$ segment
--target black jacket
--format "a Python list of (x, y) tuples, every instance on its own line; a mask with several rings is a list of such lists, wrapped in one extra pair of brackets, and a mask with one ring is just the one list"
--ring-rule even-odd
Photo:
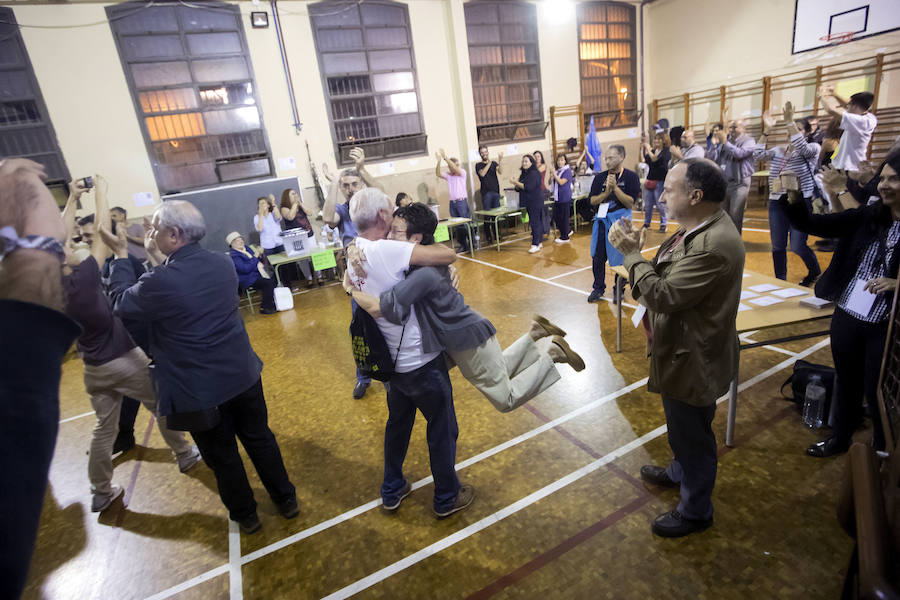
[[(806, 233), (825, 238), (837, 238), (837, 245), (830, 264), (815, 286), (815, 295), (826, 300), (836, 301), (851, 283), (866, 250), (872, 242), (876, 240), (890, 228), (892, 221), (890, 210), (879, 201), (870, 205), (837, 213), (820, 215), (812, 214), (806, 203), (800, 202), (792, 204), (780, 199), (786, 206), (786, 213), (793, 227)], [(892, 255), (887, 276), (896, 277), (900, 252), (895, 250)], [(890, 306), (893, 301), (892, 295), (887, 298)]]

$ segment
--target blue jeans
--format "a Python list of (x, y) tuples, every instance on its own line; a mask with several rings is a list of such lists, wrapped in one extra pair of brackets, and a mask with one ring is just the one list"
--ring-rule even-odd
[[(802, 259), (807, 269), (811, 275), (817, 275), (821, 273), (821, 268), (814, 253), (807, 244), (808, 235), (791, 226), (785, 212), (782, 202), (778, 200), (769, 200), (769, 220), (774, 272), (776, 278), (785, 280), (787, 275), (787, 256), (788, 238), (790, 242), (790, 249)], [(811, 211), (811, 199), (804, 199)]]
[(597, 244), (595, 253), (592, 257), (592, 270), (594, 278), (592, 289), (599, 290), (600, 294), (604, 293), (606, 288), (605, 283), (605, 271), (607, 259), (607, 249), (605, 241), (607, 233), (605, 224), (604, 222), (595, 220), (591, 226), (599, 228), (597, 233), (599, 241)]
[[(471, 212), (467, 199), (458, 199), (449, 201), (449, 212), (451, 217), (471, 218)], [(459, 241), (465, 251), (468, 251), (468, 237), (465, 231), (463, 235), (459, 236)]]
[(499, 192), (488, 191), (490, 192), (482, 192), (482, 205), (484, 210), (490, 210), (499, 207), (500, 196)]
[(385, 429), (385, 467), (381, 495), (385, 504), (395, 504), (406, 483), (402, 470), (418, 408), (427, 420), (426, 435), (429, 452), (431, 470), (434, 480), (434, 509), (439, 512), (445, 511), (454, 505), (460, 486), (455, 467), (458, 428), (452, 396), (452, 390), (443, 353), (425, 365), (406, 373), (395, 373), (391, 378), (387, 396), (389, 414)]
[(655, 189), (651, 190), (644, 188), (643, 195), (644, 225), (649, 227), (652, 219), (652, 215), (654, 206), (658, 207), (661, 223), (661, 227), (667, 226), (667, 209), (666, 204), (659, 202), (663, 189), (664, 182), (658, 181)]

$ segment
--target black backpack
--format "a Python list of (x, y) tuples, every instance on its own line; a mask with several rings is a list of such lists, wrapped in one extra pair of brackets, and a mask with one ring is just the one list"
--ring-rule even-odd
[[(357, 305), (354, 305), (353, 315), (350, 326), (351, 347), (356, 365), (363, 376), (383, 382), (389, 381), (394, 372), (396, 364), (396, 358), (392, 362), (387, 344), (374, 318)], [(405, 323), (401, 335), (400, 345), (402, 345), (403, 333), (405, 329)]]
[[(835, 370), (831, 367), (812, 363), (802, 360), (796, 360), (793, 367), (793, 373), (784, 383), (781, 388), (782, 395), (787, 399), (792, 401), (802, 410), (805, 398), (806, 387), (812, 375), (819, 375), (826, 392), (824, 412), (827, 420), (834, 391), (835, 379)], [(784, 393), (784, 387), (791, 386), (792, 397), (787, 397)]]

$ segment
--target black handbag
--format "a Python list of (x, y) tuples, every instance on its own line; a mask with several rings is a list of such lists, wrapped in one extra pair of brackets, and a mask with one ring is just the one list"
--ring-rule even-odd
[[(813, 375), (819, 375), (826, 392), (824, 414), (828, 417), (835, 384), (835, 370), (831, 367), (816, 364), (801, 360), (797, 360), (794, 364), (792, 375), (787, 379), (781, 387), (781, 393), (785, 398), (794, 402), (802, 409), (805, 399), (806, 387)], [(791, 397), (784, 395), (784, 388), (790, 384), (792, 393)]]
[[(387, 344), (374, 318), (358, 305), (354, 305), (353, 315), (350, 326), (351, 345), (354, 359), (358, 369), (363, 376), (383, 382), (389, 381), (394, 372), (396, 364), (396, 357), (392, 362)], [(401, 332), (400, 346), (405, 330), (405, 323)], [(399, 345), (397, 355), (399, 357)]]

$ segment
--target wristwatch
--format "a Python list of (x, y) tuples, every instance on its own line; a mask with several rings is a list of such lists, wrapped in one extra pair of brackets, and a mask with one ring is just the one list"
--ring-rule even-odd
[(17, 249), (33, 249), (45, 251), (57, 257), (61, 264), (65, 261), (65, 256), (62, 245), (57, 239), (51, 237), (45, 236), (30, 235), (22, 237), (18, 237), (15, 230), (12, 226), (7, 226), (0, 229), (0, 262), (5, 257)]

